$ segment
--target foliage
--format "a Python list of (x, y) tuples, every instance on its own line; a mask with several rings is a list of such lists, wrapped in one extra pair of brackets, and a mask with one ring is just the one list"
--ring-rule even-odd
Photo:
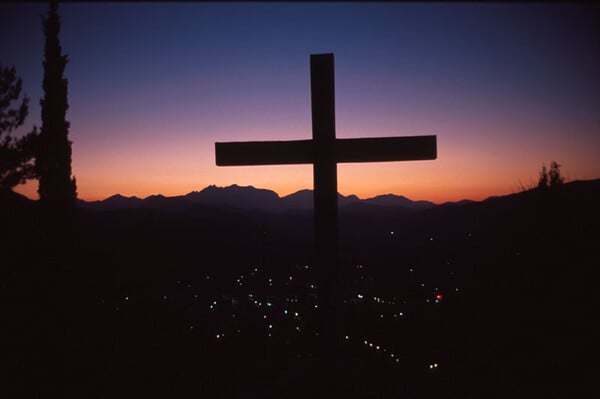
[(560, 169), (561, 165), (554, 161), (551, 161), (550, 171), (547, 171), (546, 167), (547, 166), (543, 165), (540, 174), (538, 182), (538, 189), (544, 189), (556, 187), (564, 183), (564, 179), (560, 173)]
[(550, 170), (548, 174), (549, 178), (549, 186), (553, 187), (556, 186), (563, 184), (564, 180), (560, 173), (560, 165), (554, 161), (552, 161), (551, 164)]
[(39, 174), (39, 186), (38, 190), (41, 203), (53, 210), (64, 209), (74, 209), (76, 197), (76, 182), (71, 170), (71, 142), (68, 138), (68, 131), (70, 124), (66, 119), (66, 113), (68, 109), (67, 92), (67, 79), (63, 78), (64, 69), (68, 61), (67, 56), (63, 55), (58, 36), (60, 29), (60, 18), (57, 12), (57, 3), (52, 0), (47, 18), (43, 19), (44, 32), (46, 36), (44, 58), (44, 77), (43, 81), (44, 97), (40, 102), (42, 111), (42, 124), (39, 149), (36, 159), (36, 169)]
[[(15, 67), (0, 67), (0, 189), (11, 189), (17, 185), (25, 183), (25, 181), (36, 177), (33, 162), (36, 141), (38, 134), (36, 127), (30, 132), (20, 138), (11, 137), (10, 133), (23, 124), (28, 114), (28, 97), (24, 95), (19, 106), (18, 104), (22, 89), (22, 79), (17, 76)], [(11, 104), (16, 101), (16, 108)]]

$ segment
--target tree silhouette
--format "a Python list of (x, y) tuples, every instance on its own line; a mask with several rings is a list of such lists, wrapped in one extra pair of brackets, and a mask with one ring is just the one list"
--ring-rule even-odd
[(28, 179), (36, 178), (33, 160), (36, 140), (38, 136), (37, 128), (18, 139), (11, 137), (10, 133), (22, 125), (28, 114), (28, 98), (25, 94), (20, 104), (15, 108), (10, 106), (14, 100), (18, 102), (22, 88), (22, 79), (17, 76), (15, 68), (0, 67), (0, 189), (10, 189), (19, 184), (23, 184)]
[(67, 56), (63, 55), (58, 36), (60, 29), (60, 18), (57, 12), (57, 1), (51, 1), (48, 17), (43, 19), (43, 26), (46, 38), (45, 44), (44, 75), (43, 83), (44, 97), (40, 102), (42, 111), (42, 126), (36, 160), (36, 170), (39, 175), (39, 186), (38, 190), (41, 204), (47, 209), (53, 211), (74, 209), (76, 202), (76, 180), (71, 175), (71, 142), (68, 138), (68, 131), (70, 124), (66, 119), (66, 113), (68, 108), (67, 95), (67, 79), (63, 78), (64, 69), (68, 61)]
[(551, 161), (550, 171), (547, 171), (546, 167), (547, 166), (543, 165), (540, 174), (538, 182), (538, 189), (544, 189), (556, 187), (564, 183), (564, 179), (560, 173), (560, 169), (561, 165), (554, 161)]
[(560, 174), (560, 166), (557, 162), (553, 161), (552, 160), (550, 170), (548, 174), (549, 178), (549, 186), (551, 187), (555, 187), (560, 185), (564, 183), (564, 179)]

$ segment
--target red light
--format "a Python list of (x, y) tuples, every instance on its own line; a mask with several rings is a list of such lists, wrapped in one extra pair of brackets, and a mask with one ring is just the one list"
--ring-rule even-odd
[(441, 300), (442, 299), (442, 295), (441, 294), (437, 294), (436, 297), (437, 300)]

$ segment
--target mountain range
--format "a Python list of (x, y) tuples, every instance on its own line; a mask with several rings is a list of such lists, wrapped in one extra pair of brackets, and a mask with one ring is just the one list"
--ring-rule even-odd
[[(313, 209), (313, 191), (306, 189), (281, 197), (274, 191), (247, 186), (234, 185), (224, 187), (219, 187), (211, 185), (199, 191), (193, 191), (185, 195), (169, 197), (161, 195), (152, 195), (143, 199), (134, 196), (128, 197), (117, 194), (100, 201), (90, 201), (78, 200), (78, 206), (83, 209), (102, 210), (148, 208), (167, 210), (184, 210), (199, 205), (235, 208), (242, 210), (252, 210), (273, 213), (308, 211)], [(354, 195), (345, 196), (338, 193), (338, 204), (340, 209), (347, 208), (391, 207), (409, 210), (421, 210), (436, 207), (434, 203), (427, 201), (414, 201), (402, 196), (391, 194), (380, 195), (372, 198), (361, 199)]]

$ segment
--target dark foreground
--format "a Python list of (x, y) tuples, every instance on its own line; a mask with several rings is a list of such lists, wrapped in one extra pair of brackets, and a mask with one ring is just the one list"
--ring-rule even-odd
[(551, 196), (534, 193), (412, 214), (342, 213), (342, 293), (340, 346), (328, 357), (320, 350), (324, 332), (319, 324), (318, 289), (309, 287), (318, 280), (311, 263), (310, 217), (306, 215), (269, 216), (246, 215), (224, 210), (200, 208), (181, 215), (153, 210), (78, 212), (73, 221), (54, 229), (45, 227), (36, 204), (7, 200), (3, 209), (2, 266), (3, 349), (1, 397), (220, 397), (475, 398), (588, 397), (599, 392), (593, 383), (598, 370), (591, 351), (596, 337), (592, 332), (597, 312), (592, 272), (599, 264), (596, 247), (600, 239), (598, 182), (583, 186), (571, 185)]

